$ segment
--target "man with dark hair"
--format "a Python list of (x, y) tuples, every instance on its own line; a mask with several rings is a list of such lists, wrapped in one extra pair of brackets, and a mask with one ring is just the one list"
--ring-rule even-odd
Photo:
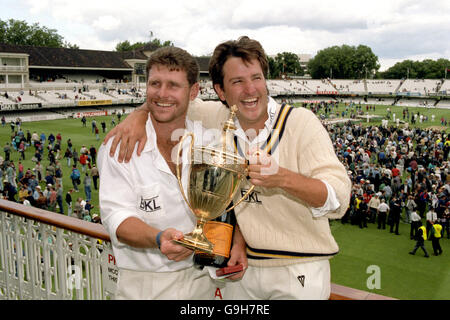
[(399, 226), (401, 211), (402, 209), (401, 204), (401, 200), (394, 195), (394, 196), (391, 200), (390, 204), (389, 217), (388, 219), (390, 227), (390, 233), (394, 233), (394, 231), (396, 235), (399, 235)]
[[(230, 113), (228, 106), (238, 106), (234, 143), (240, 154), (250, 160), (249, 173), (249, 182), (256, 186), (255, 190), (258, 194), (258, 202), (248, 201), (235, 208), (238, 224), (247, 244), (249, 267), (241, 281), (227, 283), (225, 295), (228, 299), (328, 299), (330, 292), (330, 278), (329, 259), (337, 253), (339, 249), (330, 231), (328, 219), (339, 218), (344, 215), (349, 203), (351, 184), (344, 167), (337, 158), (329, 136), (317, 117), (310, 111), (304, 108), (293, 108), (284, 104), (280, 105), (268, 95), (266, 80), (267, 70), (267, 58), (260, 43), (247, 37), (242, 37), (237, 40), (224, 42), (217, 46), (210, 61), (210, 72), (215, 90), (221, 102), (208, 102), (196, 101), (189, 107), (188, 116), (193, 120), (200, 120), (205, 128), (219, 128)], [(128, 146), (120, 146), (119, 158), (129, 159), (136, 140), (147, 141), (141, 124), (148, 111), (145, 106), (127, 118), (122, 126), (109, 134), (107, 138), (116, 135), (115, 140), (128, 141)], [(250, 187), (248, 182), (241, 185), (241, 192)], [(131, 134), (125, 134), (122, 129), (127, 127)], [(114, 143), (110, 152), (114, 153), (117, 147)], [(137, 151), (138, 156), (142, 149), (141, 143)]]

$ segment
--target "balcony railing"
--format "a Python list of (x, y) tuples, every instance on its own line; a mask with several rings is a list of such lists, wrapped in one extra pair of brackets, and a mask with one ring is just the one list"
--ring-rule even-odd
[[(0, 299), (10, 300), (15, 299), (102, 300), (113, 299), (117, 280), (118, 273), (108, 233), (102, 225), (93, 223), (32, 207), (0, 199)], [(393, 299), (387, 297), (334, 284), (331, 284), (331, 291), (330, 300), (366, 300)]]
[(27, 66), (0, 66), (0, 71), (3, 72), (27, 72), (28, 70)]
[(55, 213), (0, 199), (0, 299), (63, 299), (90, 300), (113, 299), (115, 290), (115, 282), (117, 278), (117, 269), (114, 264), (114, 258), (108, 235), (103, 226)]

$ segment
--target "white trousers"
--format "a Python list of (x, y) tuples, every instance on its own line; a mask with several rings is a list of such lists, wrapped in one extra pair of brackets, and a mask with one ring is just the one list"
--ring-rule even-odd
[(330, 293), (330, 269), (329, 260), (320, 260), (318, 261), (308, 262), (279, 267), (257, 267), (249, 266), (244, 275), (243, 279), (239, 281), (231, 281), (227, 282), (225, 288), (221, 289), (222, 296), (226, 300), (325, 300), (329, 299)]
[(145, 272), (120, 269), (115, 297), (118, 300), (207, 300), (213, 299), (216, 287), (213, 281), (206, 270), (200, 270), (193, 267), (183, 270), (171, 272)]

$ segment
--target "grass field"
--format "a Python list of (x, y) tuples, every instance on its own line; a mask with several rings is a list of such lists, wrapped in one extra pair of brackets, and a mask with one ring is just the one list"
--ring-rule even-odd
[[(40, 136), (41, 131), (45, 133), (47, 137), (52, 132), (55, 136), (61, 132), (62, 140), (60, 165), (63, 170), (63, 183), (64, 197), (66, 192), (73, 187), (70, 177), (72, 166), (68, 167), (66, 159), (63, 158), (67, 145), (67, 141), (70, 137), (74, 147), (80, 155), (80, 150), (83, 144), (89, 149), (93, 144), (98, 150), (105, 135), (100, 128), (99, 140), (96, 140), (95, 134), (91, 130), (91, 119), (88, 119), (87, 127), (82, 127), (81, 119), (66, 119), (64, 120), (59, 120), (32, 122), (24, 122), (21, 127), (26, 135), (28, 129), (32, 134), (35, 130)], [(6, 142), (10, 142), (11, 129), (8, 123), (5, 127), (0, 127), (0, 138), (1, 154), (4, 158), (3, 147)], [(35, 165), (31, 160), (35, 152), (34, 147), (29, 147), (26, 151), (25, 161), (22, 161), (25, 171), (29, 168), (33, 169)], [(95, 190), (92, 183), (92, 203), (94, 207), (90, 214), (99, 213), (98, 202), (98, 190)], [(79, 192), (71, 194), (74, 202), (78, 196), (85, 197), (82, 183), (79, 187)], [(111, 116), (95, 118), (99, 127), (102, 119), (106, 120), (108, 129), (111, 121)], [(18, 169), (19, 154), (14, 149), (11, 155), (15, 165)], [(49, 163), (47, 156), (47, 151), (45, 151), (42, 161), (44, 169)], [(67, 215), (67, 208), (64, 200), (64, 211)], [(83, 179), (83, 173), (79, 164), (78, 168), (82, 174)], [(44, 188), (46, 184), (41, 182), (41, 187)]]
[[(421, 107), (407, 107), (409, 111), (411, 120), (412, 114), (420, 114), (428, 117), (428, 121), (420, 123), (418, 118), (416, 122), (413, 126), (420, 128), (432, 128), (440, 130), (445, 130), (448, 134), (450, 131), (450, 109), (425, 108)], [(387, 114), (387, 108), (390, 108), (391, 113), (389, 125), (397, 125), (393, 120), (395, 114), (395, 119), (400, 119), (401, 122), (403, 121), (403, 116), (402, 112), (405, 107), (397, 106), (390, 106), (376, 105), (374, 109), (366, 111), (366, 106), (362, 105), (361, 109), (365, 116), (367, 111), (371, 115), (379, 116), (384, 118)], [(364, 125), (381, 125), (381, 118), (378, 119), (372, 119), (368, 124), (365, 119), (360, 121)], [(345, 110), (344, 104), (340, 103), (337, 109), (333, 109), (334, 114), (338, 111), (341, 117), (341, 112)], [(447, 125), (441, 125), (440, 120), (443, 116), (447, 121)], [(323, 109), (318, 114), (324, 114)], [(299, 106), (300, 102), (293, 105)], [(400, 123), (401, 128), (404, 124)], [(434, 114), (434, 122), (432, 120)], [(411, 129), (411, 124), (408, 125)], [(346, 116), (348, 119), (349, 115)]]
[[(450, 299), (450, 239), (441, 239), (440, 243), (443, 251), (443, 255), (433, 256), (431, 241), (426, 241), (425, 246), (431, 258), (425, 258), (423, 252), (420, 248), (414, 256), (407, 253), (414, 249), (415, 241), (409, 238), (410, 224), (400, 223), (399, 236), (389, 232), (389, 227), (385, 230), (378, 230), (375, 224), (368, 223), (368, 228), (361, 229), (357, 226), (348, 224), (343, 225), (340, 220), (331, 222), (331, 230), (340, 248), (340, 253), (330, 261), (332, 282), (354, 288), (400, 299)], [(373, 279), (375, 269), (379, 270), (380, 280), (378, 288), (372, 286), (377, 284)]]
[[(441, 243), (444, 252), (442, 256), (432, 256), (428, 259), (423, 258), (423, 253), (419, 250), (414, 257), (407, 253), (414, 247), (415, 242), (409, 239), (409, 225), (404, 224), (400, 226), (400, 236), (396, 236), (385, 230), (378, 230), (370, 223), (368, 229), (360, 230), (357, 226), (349, 225), (342, 225), (340, 221), (332, 221), (332, 231), (340, 247), (340, 253), (331, 260), (333, 282), (339, 284), (401, 299), (450, 299), (450, 240), (442, 238)], [(62, 134), (62, 156), (67, 146), (67, 141), (70, 137), (78, 153), (83, 144), (87, 147), (94, 145), (98, 150), (105, 135), (100, 131), (100, 137), (98, 141), (91, 130), (91, 122), (92, 118), (88, 118), (87, 127), (82, 127), (81, 119), (74, 119), (32, 122), (25, 122), (22, 126), (24, 132), (44, 132), (48, 138), (49, 133)], [(435, 122), (416, 124), (422, 128), (431, 127), (438, 127), (450, 132), (449, 126), (444, 127), (440, 125), (439, 119), (443, 116), (450, 121), (450, 110), (417, 108), (409, 107), (410, 112), (425, 114), (431, 119), (431, 115), (435, 113)], [(367, 287), (367, 280), (373, 272), (366, 272), (369, 266), (378, 266), (381, 274), (380, 289), (371, 289)], [(64, 194), (73, 187), (70, 179), (71, 167), (68, 167), (65, 159), (59, 159), (63, 172), (63, 182)], [(4, 127), (0, 127), (0, 137), (1, 155), (4, 156), (3, 147), (6, 142), (10, 142), (11, 130), (9, 124)], [(34, 164), (31, 160), (35, 149), (31, 147), (26, 150), (26, 160), (22, 161), (25, 169), (34, 168)], [(94, 189), (92, 184), (92, 203), (94, 207), (91, 213), (99, 213), (98, 202), (98, 191)], [(387, 106), (376, 106), (376, 111), (368, 113), (385, 116)], [(112, 116), (95, 117), (98, 125), (104, 118), (109, 129)], [(83, 189), (81, 184), (79, 192), (72, 195), (74, 202), (78, 196), (85, 198)], [(401, 117), (401, 107), (390, 107), (392, 112)], [(13, 150), (12, 157), (17, 168), (19, 153)], [(42, 161), (44, 168), (48, 165), (47, 152)], [(427, 242), (426, 246), (430, 254), (432, 254), (431, 242)], [(346, 108), (341, 104), (337, 110), (340, 112)], [(369, 123), (379, 125), (381, 121)], [(63, 210), (67, 215), (67, 207)], [(43, 182), (40, 187), (45, 187)]]

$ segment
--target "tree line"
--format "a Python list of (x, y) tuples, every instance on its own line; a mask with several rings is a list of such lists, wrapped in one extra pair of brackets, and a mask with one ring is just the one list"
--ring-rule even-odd
[[(428, 59), (421, 61), (403, 60), (383, 72), (379, 72), (380, 66), (377, 56), (373, 52), (371, 48), (365, 45), (351, 46), (346, 44), (339, 46), (332, 46), (321, 50), (310, 60), (305, 68), (301, 67), (297, 54), (290, 52), (279, 53), (274, 57), (268, 57), (269, 67), (268, 78), (275, 79), (284, 77), (301, 76), (308, 74), (314, 79), (332, 78), (337, 79), (400, 79), (404, 78), (421, 79), (443, 79), (450, 70), (450, 60), (442, 58), (437, 60)], [(79, 49), (78, 45), (69, 43), (55, 30), (39, 25), (39, 23), (29, 24), (25, 21), (12, 19), (4, 21), (0, 19), (0, 43), (24, 45)], [(150, 44), (153, 49), (161, 47), (174, 45), (172, 41), (164, 41), (154, 37), (154, 32), (150, 31), (149, 41), (132, 43), (128, 40), (117, 43), (115, 50), (119, 52), (134, 50)]]
[(59, 48), (69, 48), (76, 49), (80, 48), (76, 44), (72, 44), (64, 40), (64, 37), (58, 34), (57, 30), (48, 28), (44, 26), (40, 26), (39, 23), (28, 24), (27, 21), (11, 19), (4, 21), (0, 19), (0, 43), (3, 43), (17, 45), (22, 45), (37, 46)]

